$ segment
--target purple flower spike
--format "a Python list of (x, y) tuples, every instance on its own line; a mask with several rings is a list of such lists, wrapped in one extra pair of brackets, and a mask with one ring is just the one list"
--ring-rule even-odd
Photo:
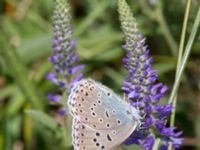
[[(76, 40), (72, 39), (72, 35), (71, 16), (69, 12), (70, 8), (69, 9), (68, 1), (64, 0), (55, 0), (54, 6), (53, 21), (53, 31), (52, 44), (53, 54), (47, 59), (53, 64), (54, 68), (54, 73), (48, 73), (46, 77), (47, 80), (50, 80), (59, 87), (62, 92), (67, 92), (63, 94), (69, 94), (70, 91), (74, 83), (75, 82), (80, 80), (83, 76), (83, 74), (79, 72), (85, 67), (81, 64), (78, 65), (76, 62), (78, 57), (77, 58), (76, 49)], [(57, 95), (49, 94), (48, 95), (48, 99), (54, 102), (60, 102), (59, 103), (62, 102), (64, 106), (65, 104), (66, 99), (62, 99), (62, 97)], [(60, 110), (58, 114), (64, 115), (66, 115), (65, 114), (64, 110)]]
[[(71, 86), (73, 86), (72, 82), (70, 81), (76, 80), (80, 80), (82, 76), (79, 76), (79, 78), (73, 78), (80, 74), (80, 70), (85, 66), (81, 65), (76, 65), (75, 62), (77, 59), (77, 55), (75, 51), (76, 44), (76, 40), (72, 39), (72, 33), (71, 21), (71, 17), (69, 13), (69, 9), (70, 9), (68, 4), (67, 1), (63, 0), (55, 0), (55, 7), (53, 17), (53, 35), (52, 42), (53, 54), (49, 57), (49, 61), (54, 65), (55, 73), (56, 74), (50, 73), (47, 75), (47, 79), (50, 80), (57, 85), (68, 92), (70, 92)], [(65, 79), (64, 81), (62, 80)]]
[(64, 0), (55, 0), (55, 6), (53, 18), (53, 33), (52, 44), (53, 52), (52, 56), (49, 57), (49, 60), (54, 66), (56, 74), (55, 76), (57, 76), (66, 79), (66, 81), (60, 81), (59, 79), (55, 80), (56, 78), (51, 74), (50, 73), (49, 79), (51, 80), (62, 88), (66, 88), (68, 93), (69, 91), (67, 90), (71, 89), (72, 83), (71, 85), (71, 81), (75, 80), (72, 78), (77, 75), (80, 70), (85, 66), (81, 65), (76, 65), (75, 62), (77, 60), (77, 56), (75, 50), (76, 44), (76, 40), (72, 39), (72, 33), (71, 21), (71, 17), (69, 13), (69, 7), (68, 3)]
[[(149, 54), (149, 50), (147, 45), (145, 45), (145, 39), (142, 35), (137, 27), (137, 23), (135, 19), (132, 15), (132, 13), (128, 5), (125, 0), (118, 0), (118, 4), (121, 26), (125, 39), (125, 43), (122, 47), (126, 50), (126, 55), (123, 59), (124, 67), (127, 70), (128, 76), (122, 84), (122, 89), (126, 95), (127, 99), (131, 102), (131, 106), (136, 108), (140, 110), (141, 122), (141, 126), (136, 129), (131, 135), (123, 144), (130, 144), (131, 142), (139, 145), (147, 150), (150, 150), (152, 147), (156, 138), (164, 137), (162, 142), (162, 144), (165, 143), (165, 139), (170, 139), (167, 141), (172, 141), (174, 147), (177, 147), (181, 144), (182, 140), (175, 136), (179, 134), (176, 134), (174, 132), (175, 127), (166, 127), (166, 119), (171, 112), (173, 108), (171, 104), (160, 105), (160, 100), (164, 95), (168, 88), (161, 83), (157, 83), (156, 81), (158, 77), (157, 71), (152, 68), (153, 59)], [(145, 133), (146, 133), (146, 136), (139, 136)], [(132, 141), (140, 141), (138, 143)]]

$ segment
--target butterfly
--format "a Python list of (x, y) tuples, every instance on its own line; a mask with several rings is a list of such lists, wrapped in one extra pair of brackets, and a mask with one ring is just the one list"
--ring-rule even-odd
[(136, 128), (140, 123), (140, 116), (137, 109), (131, 106), (127, 101), (123, 100), (118, 96), (109, 88), (91, 79), (83, 79), (80, 81), (75, 83), (69, 95), (68, 104), (71, 113), (73, 117), (72, 132), (73, 144), (75, 150), (111, 150), (125, 141)]

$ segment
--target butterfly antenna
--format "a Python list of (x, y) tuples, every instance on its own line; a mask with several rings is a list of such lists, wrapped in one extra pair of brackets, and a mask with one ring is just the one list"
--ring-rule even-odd
[(123, 100), (127, 102), (129, 101), (126, 99), (126, 95), (127, 94), (123, 93)]
[(127, 101), (126, 100), (125, 97), (125, 93), (123, 93), (123, 100)]

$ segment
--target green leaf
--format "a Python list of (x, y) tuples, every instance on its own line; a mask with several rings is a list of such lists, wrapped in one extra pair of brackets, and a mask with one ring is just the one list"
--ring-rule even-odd
[(142, 150), (142, 148), (139, 148), (141, 147), (135, 144), (129, 146), (123, 145), (122, 145), (115, 149), (118, 150)]
[(29, 63), (36, 60), (37, 59), (41, 57), (51, 53), (50, 40), (51, 42), (51, 35), (47, 33), (41, 33), (37, 35), (24, 39), (22, 44), (18, 47), (17, 46), (17, 51), (20, 56), (20, 57), (23, 61), (24, 62)]
[(13, 116), (19, 113), (20, 110), (23, 106), (25, 102), (26, 101), (24, 97), (20, 91), (16, 92), (10, 101), (9, 101), (7, 106), (6, 107), (6, 113), (8, 117)]
[(172, 70), (175, 69), (175, 63), (171, 62), (173, 63), (161, 63), (155, 64), (154, 63), (153, 68), (158, 71), (158, 74), (159, 76)]
[(25, 110), (25, 113), (30, 114), (33, 118), (34, 119), (45, 126), (53, 131), (56, 131), (58, 128), (58, 124), (54, 119), (47, 115), (43, 112), (35, 110)]
[(125, 149), (128, 150), (142, 150), (142, 148), (141, 148), (137, 145), (133, 145), (129, 146), (126, 146)]
[(9, 85), (8, 85), (1, 89), (0, 90), (0, 101), (5, 99), (7, 97), (11, 95), (13, 95), (11, 94), (17, 91), (17, 86), (13, 84)]

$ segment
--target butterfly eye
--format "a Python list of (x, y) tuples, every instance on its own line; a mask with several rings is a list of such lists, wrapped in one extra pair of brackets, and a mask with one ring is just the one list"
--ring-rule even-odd
[(128, 109), (126, 112), (129, 116), (131, 113)]

